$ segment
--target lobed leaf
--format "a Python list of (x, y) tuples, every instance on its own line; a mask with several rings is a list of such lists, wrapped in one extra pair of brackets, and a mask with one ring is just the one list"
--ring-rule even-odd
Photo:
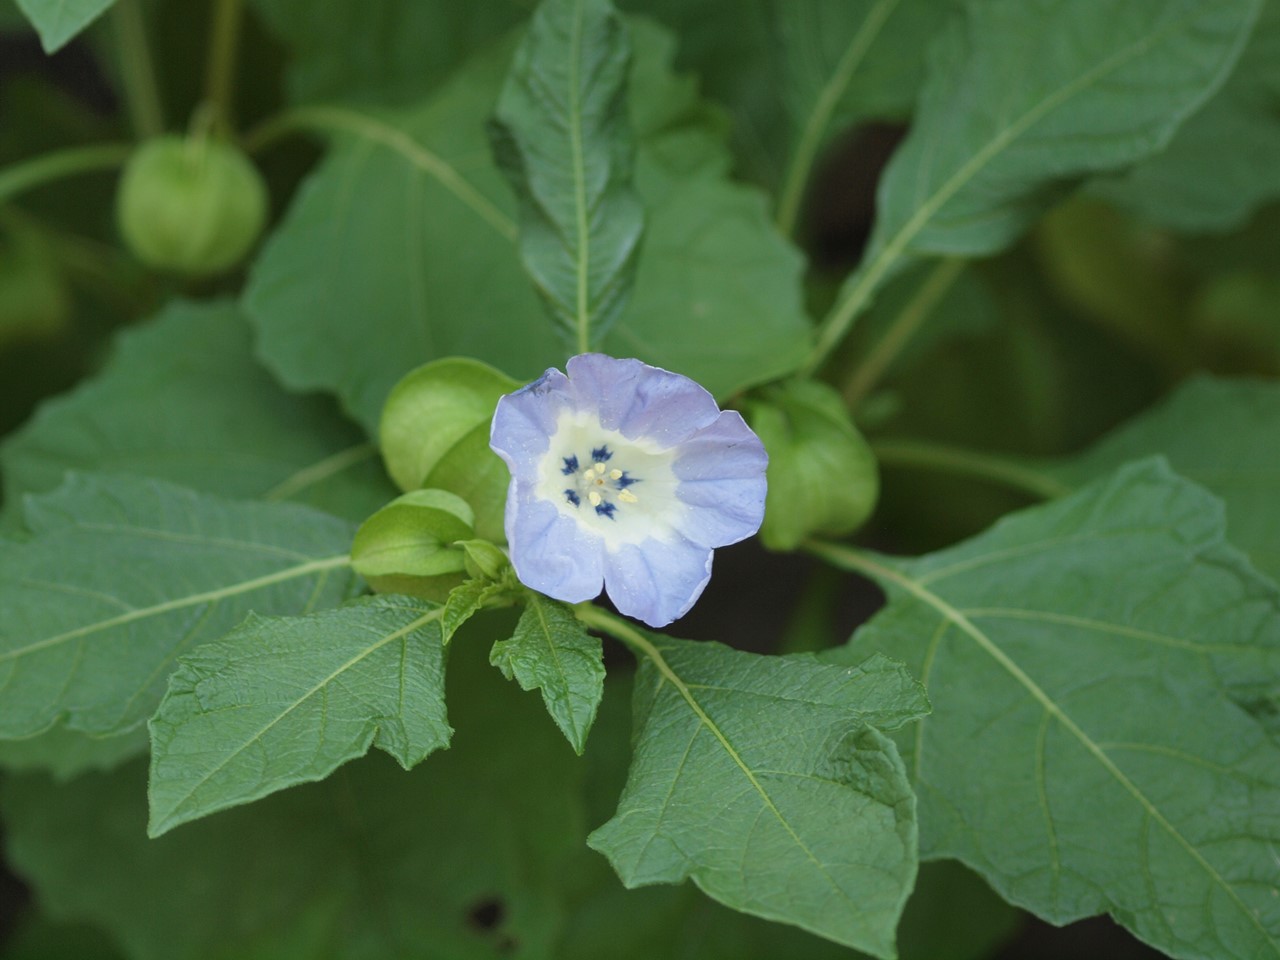
[(301, 783), (323, 779), (341, 764), (365, 754), (372, 744), (391, 754), (407, 770), (436, 750), (447, 747), (453, 732), (446, 719), (440, 604), (406, 597), (384, 596), (357, 600), (342, 607), (304, 617), (266, 618), (253, 615), (223, 639), (205, 644), (183, 658), (150, 725), (152, 743), (149, 836), (158, 836), (178, 825)]
[(835, 564), (872, 576), (889, 593), (889, 605), (831, 659), (853, 663), (878, 650), (890, 650), (923, 676), (934, 707), (932, 715), (898, 741), (920, 801), (921, 851), (926, 858), (956, 857), (982, 874), (1007, 899), (1057, 924), (1104, 912), (1171, 957), (1250, 958), (1280, 954), (1280, 903), (1274, 895), (1274, 853), (1280, 834), (1280, 748), (1223, 692), (1280, 676), (1280, 592), (1224, 541), (1221, 503), (1156, 460), (1127, 467), (1065, 499), (1012, 515), (979, 537), (915, 560), (875, 558), (838, 547), (819, 548)]
[(589, 837), (590, 845), (606, 855), (627, 887), (678, 882), (691, 877), (702, 890), (734, 909), (793, 924), (881, 957), (893, 957), (894, 929), (916, 874), (916, 829), (913, 797), (894, 745), (875, 727), (894, 728), (928, 711), (923, 691), (899, 664), (879, 656), (850, 669), (821, 663), (810, 656), (762, 657), (715, 644), (680, 641), (628, 628), (629, 644), (644, 652), (635, 694), (634, 756), (616, 816)]
[[(768, 47), (778, 49), (784, 104), (792, 127), (787, 148), (787, 171), (781, 186), (778, 221), (789, 232), (798, 218), (806, 187), (822, 150), (838, 134), (871, 117), (901, 118), (908, 115), (922, 80), (926, 50), (933, 37), (953, 13), (957, 4), (946, 0), (767, 0), (771, 32)], [(754, 69), (754, 57), (739, 63), (740, 70)]]
[[(338, 134), (336, 148), (305, 184), (255, 265), (242, 302), (259, 331), (261, 357), (292, 388), (333, 390), (359, 421), (372, 431), (389, 391), (406, 372), (428, 360), (453, 355), (476, 357), (523, 380), (563, 362), (564, 348), (546, 322), (516, 257), (514, 207), (504, 180), (489, 158), (480, 118), (493, 108), (512, 52), (509, 44), (480, 54), (438, 93), (415, 109), (370, 113), (341, 108), (306, 108), (298, 120)], [(686, 374), (721, 395), (786, 374), (802, 361), (809, 327), (801, 300), (802, 257), (771, 226), (762, 194), (727, 181), (729, 158), (718, 122), (687, 85), (670, 75), (671, 40), (648, 26), (633, 25), (631, 122), (638, 139), (636, 187), (645, 204), (647, 222), (632, 299), (601, 348), (610, 354), (637, 357)]]
[(443, 82), (471, 52), (502, 36), (528, 16), (524, 3), (457, 3), (452, 0), (359, 0), (252, 0), (254, 9), (291, 53), (285, 78), (288, 93), (293, 102), (358, 101), (385, 103), (412, 103)]
[[(581, 765), (542, 716), (542, 706), (502, 680), (484, 659), (493, 629), (450, 652), (450, 715), (458, 727), (454, 746), (407, 773), (379, 752), (345, 766), (324, 783), (304, 785), (190, 824), (156, 839), (147, 838), (146, 767), (137, 763), (107, 776), (86, 774), (70, 790), (39, 776), (5, 776), (0, 787), (8, 856), (48, 911), (61, 918), (89, 923), (109, 934), (132, 960), (225, 960), (229, 958), (365, 960), (375, 957), (427, 960), (437, 957), (503, 956), (517, 940), (522, 954), (554, 957), (577, 865), (592, 855), (582, 847)], [(499, 916), (485, 928), (474, 919), (479, 909)]]
[(1045, 473), (1070, 486), (1078, 486), (1103, 476), (1127, 462), (1157, 454), (1165, 456), (1179, 473), (1207, 488), (1225, 501), (1229, 542), (1245, 551), (1259, 569), (1280, 582), (1280, 474), (1280, 446), (1273, 441), (1280, 435), (1280, 385), (1270, 381), (1216, 379), (1205, 376), (1189, 380), (1162, 403), (1125, 424), (1076, 457), (1041, 466)]
[(55, 53), (113, 5), (116, 0), (15, 0), (18, 7), (36, 29), (46, 53)]
[(1090, 192), (1150, 222), (1189, 232), (1220, 231), (1240, 227), (1260, 205), (1280, 196), (1280, 129), (1275, 122), (1275, 105), (1280, 98), (1280, 2), (1265, 0), (1260, 17), (1234, 71), (1220, 91), (1179, 130), (1167, 148), (1122, 175), (1097, 181), (1090, 186)]
[(512, 637), (494, 644), (489, 658), (508, 680), (515, 679), (525, 691), (539, 689), (548, 712), (576, 752), (582, 753), (604, 691), (605, 668), (601, 640), (590, 635), (569, 606), (529, 591), (525, 597), (525, 607)]
[(91, 737), (57, 725), (36, 736), (14, 740), (0, 740), (0, 767), (10, 771), (46, 771), (58, 782), (66, 782), (88, 770), (109, 771), (148, 750), (147, 729), (139, 726), (119, 735), (101, 738)]
[(177, 658), (202, 642), (226, 632), (252, 609), (264, 614), (300, 614), (344, 599), (355, 588), (346, 555), (353, 530), (344, 522), (298, 505), (226, 501), (151, 479), (73, 475), (56, 493), (27, 499), (26, 518), (32, 538), (25, 542), (0, 541), (0, 679), (6, 708), (0, 714), (0, 738), (27, 738), (59, 722), (72, 729), (102, 737), (137, 727), (153, 712)]
[(1207, 5), (1195, 0), (1163, 0), (1117, 7), (1106, 0), (995, 0), (972, 4), (939, 35), (930, 48), (926, 80), (911, 131), (880, 180), (875, 225), (862, 266), (848, 282), (827, 322), (823, 345), (829, 350), (886, 278), (919, 255), (986, 255), (1006, 247), (1057, 198), (1089, 175), (1125, 168), (1163, 149), (1184, 120), (1219, 87), (1234, 64), (1256, 18), (1262, 0), (1233, 0)]
[(102, 471), (154, 477), (202, 491), (236, 498), (295, 499), (358, 522), (395, 495), (377, 461), (377, 450), (325, 400), (287, 394), (253, 358), (249, 327), (234, 305), (225, 301), (200, 304), (176, 301), (143, 326), (123, 331), (104, 370), (69, 393), (44, 403), (34, 417), (0, 446), (5, 499), (13, 513), (23, 494), (55, 489), (68, 471)]

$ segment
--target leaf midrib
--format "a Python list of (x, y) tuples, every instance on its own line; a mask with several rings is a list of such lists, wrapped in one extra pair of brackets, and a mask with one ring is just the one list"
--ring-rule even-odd
[(0, 663), (20, 658), (77, 639), (154, 616), (205, 603), (216, 603), (228, 598), (292, 579), (349, 565), (349, 556), (345, 554), (311, 561), (252, 579), (212, 590), (177, 598), (147, 607), (138, 608), (111, 618), (90, 623), (9, 651), (0, 651)]
[(588, 224), (582, 120), (580, 77), (584, 12), (584, 0), (579, 0), (575, 5), (570, 43), (569, 70), (569, 132), (574, 181), (575, 227), (577, 235), (576, 317), (578, 353), (587, 353), (590, 347), (589, 276), (590, 266), (590, 232)]
[(157, 818), (154, 827), (147, 832), (154, 837), (183, 821), (175, 819), (178, 810), (183, 806), (213, 777), (253, 744), (257, 743), (279, 723), (341, 675), (387, 645), (408, 635), (441, 617), (443, 613), (443, 607), (435, 607), (404, 626), (379, 639), (341, 665), (290, 704), (201, 777), (181, 798), (170, 804), (169, 813), (162, 819)]
[(862, 273), (861, 278), (831, 312), (819, 335), (813, 356), (819, 363), (841, 338), (885, 275), (889, 272), (916, 236), (942, 207), (1020, 136), (1051, 112), (1104, 78), (1108, 74), (1144, 54), (1155, 44), (1184, 23), (1185, 19), (1173, 19), (1161, 29), (1131, 43), (1086, 72), (1058, 88), (997, 133), (918, 207), (916, 211), (878, 253)]
[(684, 682), (665, 660), (660, 650), (641, 633), (620, 621), (610, 617), (607, 630), (615, 635), (621, 635), (652, 662), (663, 678), (680, 694), (703, 728), (709, 731), (743, 774), (764, 803), (796, 845), (839, 896), (856, 911), (862, 907), (847, 893), (805, 843), (776, 805), (769, 794), (716, 723), (712, 720)]
[(553, 636), (543, 603), (536, 599), (527, 606), (537, 618), (540, 630), (552, 659), (556, 673), (563, 684), (567, 707), (567, 720), (574, 735), (570, 738), (575, 749), (580, 753), (581, 734), (570, 694), (572, 685), (561, 660), (560, 653)]
[(890, 581), (935, 610), (969, 637), (1016, 680), (1048, 714), (1053, 716), (1139, 804), (1147, 814), (1166, 831), (1227, 895), (1235, 906), (1280, 954), (1280, 946), (1260, 920), (1219, 872), (1177, 829), (1133, 781), (1129, 779), (1100, 746), (1080, 728), (1052, 698), (1001, 649), (961, 611), (914, 579), (863, 555), (853, 557), (840, 550), (839, 556), (860, 571), (876, 578)]
[(288, 118), (299, 126), (315, 128), (323, 132), (340, 131), (353, 134), (388, 148), (399, 154), (413, 166), (435, 178), (441, 185), (509, 241), (515, 241), (517, 234), (516, 224), (446, 161), (404, 131), (369, 115), (348, 108), (330, 107), (302, 107), (291, 113)]
[(844, 52), (816, 98), (797, 144), (778, 207), (777, 225), (784, 234), (791, 235), (798, 214), (801, 196), (815, 157), (836, 107), (848, 89), (858, 69), (900, 0), (878, 0), (855, 32)]

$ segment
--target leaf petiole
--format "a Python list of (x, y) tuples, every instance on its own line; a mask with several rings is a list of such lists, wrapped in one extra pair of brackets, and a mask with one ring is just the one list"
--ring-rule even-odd
[(3, 204), (19, 194), (36, 187), (74, 175), (114, 169), (123, 165), (133, 149), (129, 144), (109, 143), (59, 150), (18, 162), (0, 170), (0, 204)]

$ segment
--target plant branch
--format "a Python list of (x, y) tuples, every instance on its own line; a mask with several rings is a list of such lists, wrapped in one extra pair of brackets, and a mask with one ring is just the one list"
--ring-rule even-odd
[(411, 165), (433, 178), (504, 237), (514, 243), (518, 233), (516, 223), (444, 160), (403, 131), (371, 115), (347, 108), (334, 106), (309, 106), (288, 110), (271, 118), (249, 132), (243, 139), (244, 149), (254, 154), (287, 135), (301, 131), (311, 131), (360, 137), (383, 146), (402, 156)]
[(139, 0), (117, 0), (114, 12), (114, 22), (121, 75), (124, 86), (125, 98), (135, 133), (141, 139), (149, 139), (163, 134), (165, 128), (163, 112), (153, 63), (150, 53), (145, 24)]
[(15, 163), (0, 170), (0, 205), (25, 191), (66, 177), (84, 173), (114, 169), (122, 165), (131, 153), (132, 148), (129, 144), (110, 143), (59, 150)]
[(665, 666), (665, 661), (655, 646), (630, 622), (614, 614), (608, 613), (589, 601), (574, 606), (575, 616), (588, 627), (609, 635), (621, 642), (636, 654), (642, 655), (657, 664)]
[(883, 336), (861, 363), (855, 368), (843, 391), (846, 406), (851, 410), (855, 409), (875, 387), (901, 351), (948, 292), (964, 268), (966, 262), (963, 258), (951, 257), (940, 260), (910, 300), (889, 325)]
[(899, 0), (879, 0), (869, 12), (824, 86), (809, 115), (788, 168), (782, 193), (779, 200), (776, 222), (780, 232), (789, 236), (793, 233), (812, 167), (835, 110), (874, 41)]
[(205, 79), (205, 97), (211, 111), (213, 129), (219, 135), (228, 136), (235, 127), (233, 95), (240, 31), (243, 14), (243, 0), (215, 0), (208, 58)]
[(924, 441), (900, 440), (873, 442), (872, 449), (880, 463), (893, 466), (918, 468), (994, 482), (1044, 500), (1053, 499), (1072, 493), (1073, 488), (1050, 475), (1005, 457)]

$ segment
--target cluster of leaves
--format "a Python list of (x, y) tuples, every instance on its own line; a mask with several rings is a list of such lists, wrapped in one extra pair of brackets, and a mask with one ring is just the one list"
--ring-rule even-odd
[[(45, 83), (4, 82), (0, 165), (0, 360), (21, 370), (34, 351), (74, 379), (112, 328), (125, 324), (101, 365), (0, 443), (0, 801), (10, 862), (36, 894), (12, 956), (245, 957), (985, 957), (1008, 932), (1018, 906), (1057, 925), (1104, 912), (1161, 952), (1186, 958), (1280, 957), (1280, 211), (1280, 0), (710, 0), (406, 2), (374, 0), (211, 0), (206, 86), (191, 94), (187, 6), (167, 0), (0, 0), (0, 28), (35, 31), (48, 52), (76, 40), (122, 94), (140, 139), (192, 123), (254, 155), (269, 184), (277, 216), (242, 273), (184, 281), (133, 261), (110, 225), (121, 132)], [(687, 374), (749, 415), (772, 454), (765, 545), (807, 552), (840, 575), (800, 589), (787, 635), (684, 640), (642, 629), (592, 604), (574, 608), (521, 587), (500, 551), (505, 470), (486, 444), (497, 396), (589, 348)], [(856, 179), (877, 184), (866, 247), (839, 243), (817, 226), (830, 207), (857, 221)], [(850, 639), (831, 637), (857, 576), (876, 582), (888, 600)], [(747, 579), (717, 583), (709, 617), (754, 604)], [(868, 522), (875, 541), (922, 555), (904, 560), (838, 541)], [(883, 170), (863, 170), (875, 130), (902, 138)], [(622, 643), (639, 665), (605, 663), (601, 634)]]

